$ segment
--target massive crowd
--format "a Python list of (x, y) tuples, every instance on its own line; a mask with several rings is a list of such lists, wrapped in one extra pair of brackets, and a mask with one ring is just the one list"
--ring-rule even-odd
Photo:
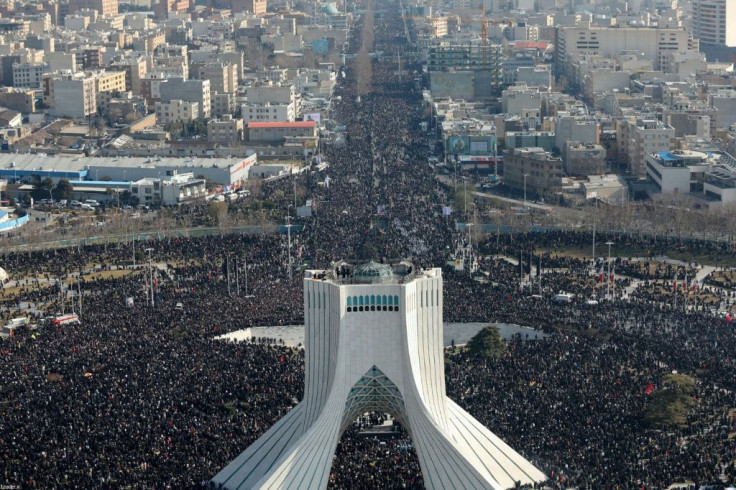
[[(19, 304), (35, 320), (80, 306), (72, 291), (82, 291), (82, 324), (57, 327), (42, 323), (38, 330), (20, 329), (0, 345), (4, 369), (0, 384), (0, 482), (38, 488), (193, 488), (205, 482), (297, 403), (303, 391), (303, 352), (266, 341), (234, 344), (215, 340), (216, 335), (248, 326), (302, 324), (301, 275), (288, 279), (285, 236), (220, 234), (196, 238), (176, 238), (1, 255), (0, 265), (12, 275), (0, 298), (0, 320), (20, 315)], [(591, 242), (587, 233), (550, 232), (486, 240), (479, 244), (482, 280), (446, 268), (444, 272), (444, 320), (514, 322), (555, 333), (542, 341), (513, 340), (502, 358), (490, 361), (462, 352), (448, 353), (447, 386), (449, 396), (546, 472), (553, 488), (664, 488), (675, 482), (705, 483), (736, 478), (736, 422), (732, 411), (736, 406), (736, 337), (731, 324), (711, 311), (732, 308), (732, 293), (711, 283), (697, 293), (709, 297), (709, 308), (690, 308), (673, 300), (669, 281), (696, 272), (695, 264), (660, 263), (653, 258), (671, 248), (715, 258), (727, 251), (721, 243), (655, 241), (632, 235), (614, 237), (618, 243), (649, 250), (650, 263), (616, 258), (612, 301), (602, 301), (608, 291), (598, 272), (606, 265), (549, 251)], [(376, 60), (367, 67), (348, 62), (332, 114), (347, 128), (348, 144), (327, 145), (325, 155), (331, 166), (323, 173), (303, 173), (298, 184), (321, 205), (293, 238), (292, 251), (297, 266), (328, 267), (333, 260), (410, 258), (419, 267), (444, 265), (453, 249), (452, 221), (442, 216), (442, 207), (453, 199), (453, 190), (435, 179), (425, 161), (431, 140), (419, 132), (419, 123), (426, 115), (419, 96), (396, 80), (393, 62)], [(341, 439), (329, 481), (332, 488), (420, 488), (422, 483), (417, 457), (406, 435), (386, 441), (362, 437), (354, 426)], [(643, 419), (650, 401), (645, 388), (660, 389), (663, 376), (674, 370), (697, 377), (697, 399), (686, 426), (654, 431)], [(387, 51), (406, 40), (395, 16), (385, 15), (376, 23), (374, 51)], [(283, 180), (262, 187), (264, 197), (286, 208), (292, 183)], [(371, 93), (356, 93), (356, 72), (370, 77)], [(149, 254), (155, 265), (153, 307), (147, 283)], [(558, 303), (551, 299), (559, 290), (576, 294), (572, 303)], [(352, 49), (364, 49), (357, 36)]]

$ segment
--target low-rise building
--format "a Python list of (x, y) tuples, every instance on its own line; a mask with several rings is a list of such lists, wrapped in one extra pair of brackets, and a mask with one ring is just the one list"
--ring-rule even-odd
[(167, 175), (157, 179), (150, 177), (131, 182), (130, 189), (132, 195), (138, 198), (139, 203), (144, 204), (153, 204), (174, 205), (206, 196), (205, 179), (197, 179), (192, 172), (180, 174)]
[(606, 150), (601, 144), (587, 143), (585, 144), (578, 141), (568, 141), (566, 144), (566, 149), (564, 161), (565, 165), (565, 171), (567, 175), (576, 176), (598, 175), (605, 172), (606, 162)]
[(247, 127), (248, 131), (248, 141), (266, 142), (274, 144), (279, 144), (291, 139), (310, 140), (316, 140), (318, 137), (318, 131), (316, 121), (297, 121), (293, 122), (250, 122)]
[(233, 118), (232, 115), (225, 115), (220, 119), (212, 119), (207, 124), (207, 140), (215, 142), (224, 142), (243, 141), (244, 127), (243, 119), (239, 118)]

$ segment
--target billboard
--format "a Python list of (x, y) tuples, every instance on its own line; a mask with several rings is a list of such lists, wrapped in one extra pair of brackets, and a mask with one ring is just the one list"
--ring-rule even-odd
[(446, 143), (447, 155), (493, 155), (496, 150), (496, 135), (452, 135), (447, 138)]

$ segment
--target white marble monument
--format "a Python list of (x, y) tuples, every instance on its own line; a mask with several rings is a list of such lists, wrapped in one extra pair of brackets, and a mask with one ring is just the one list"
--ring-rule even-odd
[(326, 489), (337, 444), (344, 430), (363, 413), (373, 411), (386, 412), (395, 417), (410, 433), (421, 466), (425, 487), (432, 489), (510, 489), (519, 483), (530, 484), (546, 480), (546, 476), (446, 396), (444, 372), (442, 278), (440, 269), (417, 271), (408, 263), (391, 266), (371, 262), (355, 267), (340, 262), (331, 270), (307, 270), (304, 283), (305, 339), (305, 398), (246, 450), (216, 475), (212, 481), (216, 488), (237, 489)]

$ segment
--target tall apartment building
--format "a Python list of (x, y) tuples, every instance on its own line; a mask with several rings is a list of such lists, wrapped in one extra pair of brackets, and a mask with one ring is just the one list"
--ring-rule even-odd
[(62, 117), (82, 118), (98, 113), (98, 94), (102, 92), (125, 92), (125, 72), (119, 71), (103, 72), (88, 74), (82, 73), (72, 74), (68, 73), (61, 75), (46, 75), (43, 79), (42, 84), (44, 92), (44, 103), (52, 107), (50, 114)]
[(42, 84), (43, 75), (48, 72), (49, 68), (47, 63), (13, 63), (13, 87), (20, 88), (41, 88)]
[(31, 113), (36, 112), (36, 104), (35, 91), (11, 88), (0, 88), (0, 106), (23, 113)]
[(84, 9), (95, 10), (102, 17), (118, 14), (118, 0), (69, 0), (68, 14), (72, 14)]
[(103, 92), (107, 91), (116, 92), (122, 92), (126, 90), (125, 73), (124, 71), (111, 71), (96, 73), (92, 76), (95, 82), (95, 88), (97, 92)]
[(254, 121), (274, 121), (293, 122), (301, 113), (301, 98), (296, 91), (294, 86), (290, 84), (281, 85), (277, 84), (272, 84), (247, 88), (247, 102), (240, 107), (244, 109), (243, 118), (247, 117), (249, 122)]
[(265, 14), (267, 10), (267, 0), (207, 0), (207, 8), (226, 9), (230, 9), (234, 15), (236, 13), (248, 12), (253, 14), (256, 16), (260, 16)]
[(210, 92), (225, 93), (233, 93), (237, 91), (238, 81), (238, 68), (236, 64), (228, 62), (197, 62), (190, 65), (190, 75), (192, 79), (205, 80), (210, 80)]
[(694, 48), (697, 44), (686, 30), (678, 28), (632, 27), (606, 27), (587, 25), (586, 26), (562, 27), (557, 28), (557, 67), (560, 72), (564, 70), (569, 58), (573, 55), (598, 55), (610, 57), (616, 54), (626, 51), (635, 51), (644, 53), (644, 58), (652, 60), (655, 70), (669, 71), (669, 55), (673, 52), (685, 51)]
[(674, 149), (675, 141), (675, 129), (660, 121), (652, 118), (633, 117), (619, 120), (617, 135), (617, 140), (619, 144), (619, 157), (627, 163), (632, 174), (642, 177), (646, 177), (646, 159), (649, 154), (654, 153), (670, 151)]
[(736, 47), (736, 3), (732, 0), (692, 0), (693, 15), (692, 20), (692, 34), (699, 39), (700, 42), (706, 45), (723, 45), (731, 47)]
[(598, 122), (594, 117), (586, 115), (573, 115), (561, 112), (554, 117), (555, 129), (555, 145), (559, 150), (564, 160), (567, 148), (566, 142), (571, 141), (576, 141), (585, 144), (600, 144), (600, 126)]
[(125, 90), (130, 91), (135, 95), (141, 95), (141, 81), (147, 72), (147, 66), (144, 58), (137, 58), (135, 59), (124, 59), (111, 63), (111, 68), (125, 72)]
[(243, 119), (246, 124), (250, 122), (275, 122), (279, 121), (286, 122), (295, 122), (295, 114), (293, 104), (281, 104), (275, 103), (257, 104), (245, 103), (241, 105), (241, 114)]
[(157, 19), (167, 20), (170, 13), (183, 13), (188, 11), (190, 7), (190, 0), (156, 0), (154, 7), (154, 11)]
[(155, 105), (156, 120), (158, 124), (164, 125), (177, 122), (185, 123), (191, 120), (197, 119), (200, 115), (199, 108), (199, 103), (195, 102), (175, 99), (167, 102), (157, 102)]
[(530, 195), (547, 196), (553, 195), (561, 190), (563, 166), (561, 158), (553, 156), (542, 148), (511, 148), (505, 156), (504, 169), (504, 181), (506, 185), (519, 191), (525, 191)]
[(160, 97), (162, 102), (169, 102), (173, 100), (181, 100), (199, 103), (199, 116), (208, 119), (211, 115), (211, 93), (209, 80), (185, 80), (182, 78), (170, 78), (166, 81), (160, 83), (159, 87)]
[(736, 90), (724, 89), (715, 91), (707, 96), (710, 105), (717, 109), (716, 116), (716, 126), (719, 128), (727, 128), (736, 123)]
[(82, 118), (95, 114), (97, 110), (96, 93), (96, 84), (94, 78), (69, 75), (64, 75), (58, 78), (48, 77), (44, 79), (44, 93), (49, 95), (52, 101), (53, 108), (49, 110), (50, 114), (61, 117)]
[(480, 42), (466, 44), (452, 44), (442, 43), (429, 47), (428, 60), (429, 71), (466, 70), (489, 72), (488, 78), (492, 87), (497, 90), (503, 83), (503, 61), (502, 46), (498, 45), (483, 46)]

